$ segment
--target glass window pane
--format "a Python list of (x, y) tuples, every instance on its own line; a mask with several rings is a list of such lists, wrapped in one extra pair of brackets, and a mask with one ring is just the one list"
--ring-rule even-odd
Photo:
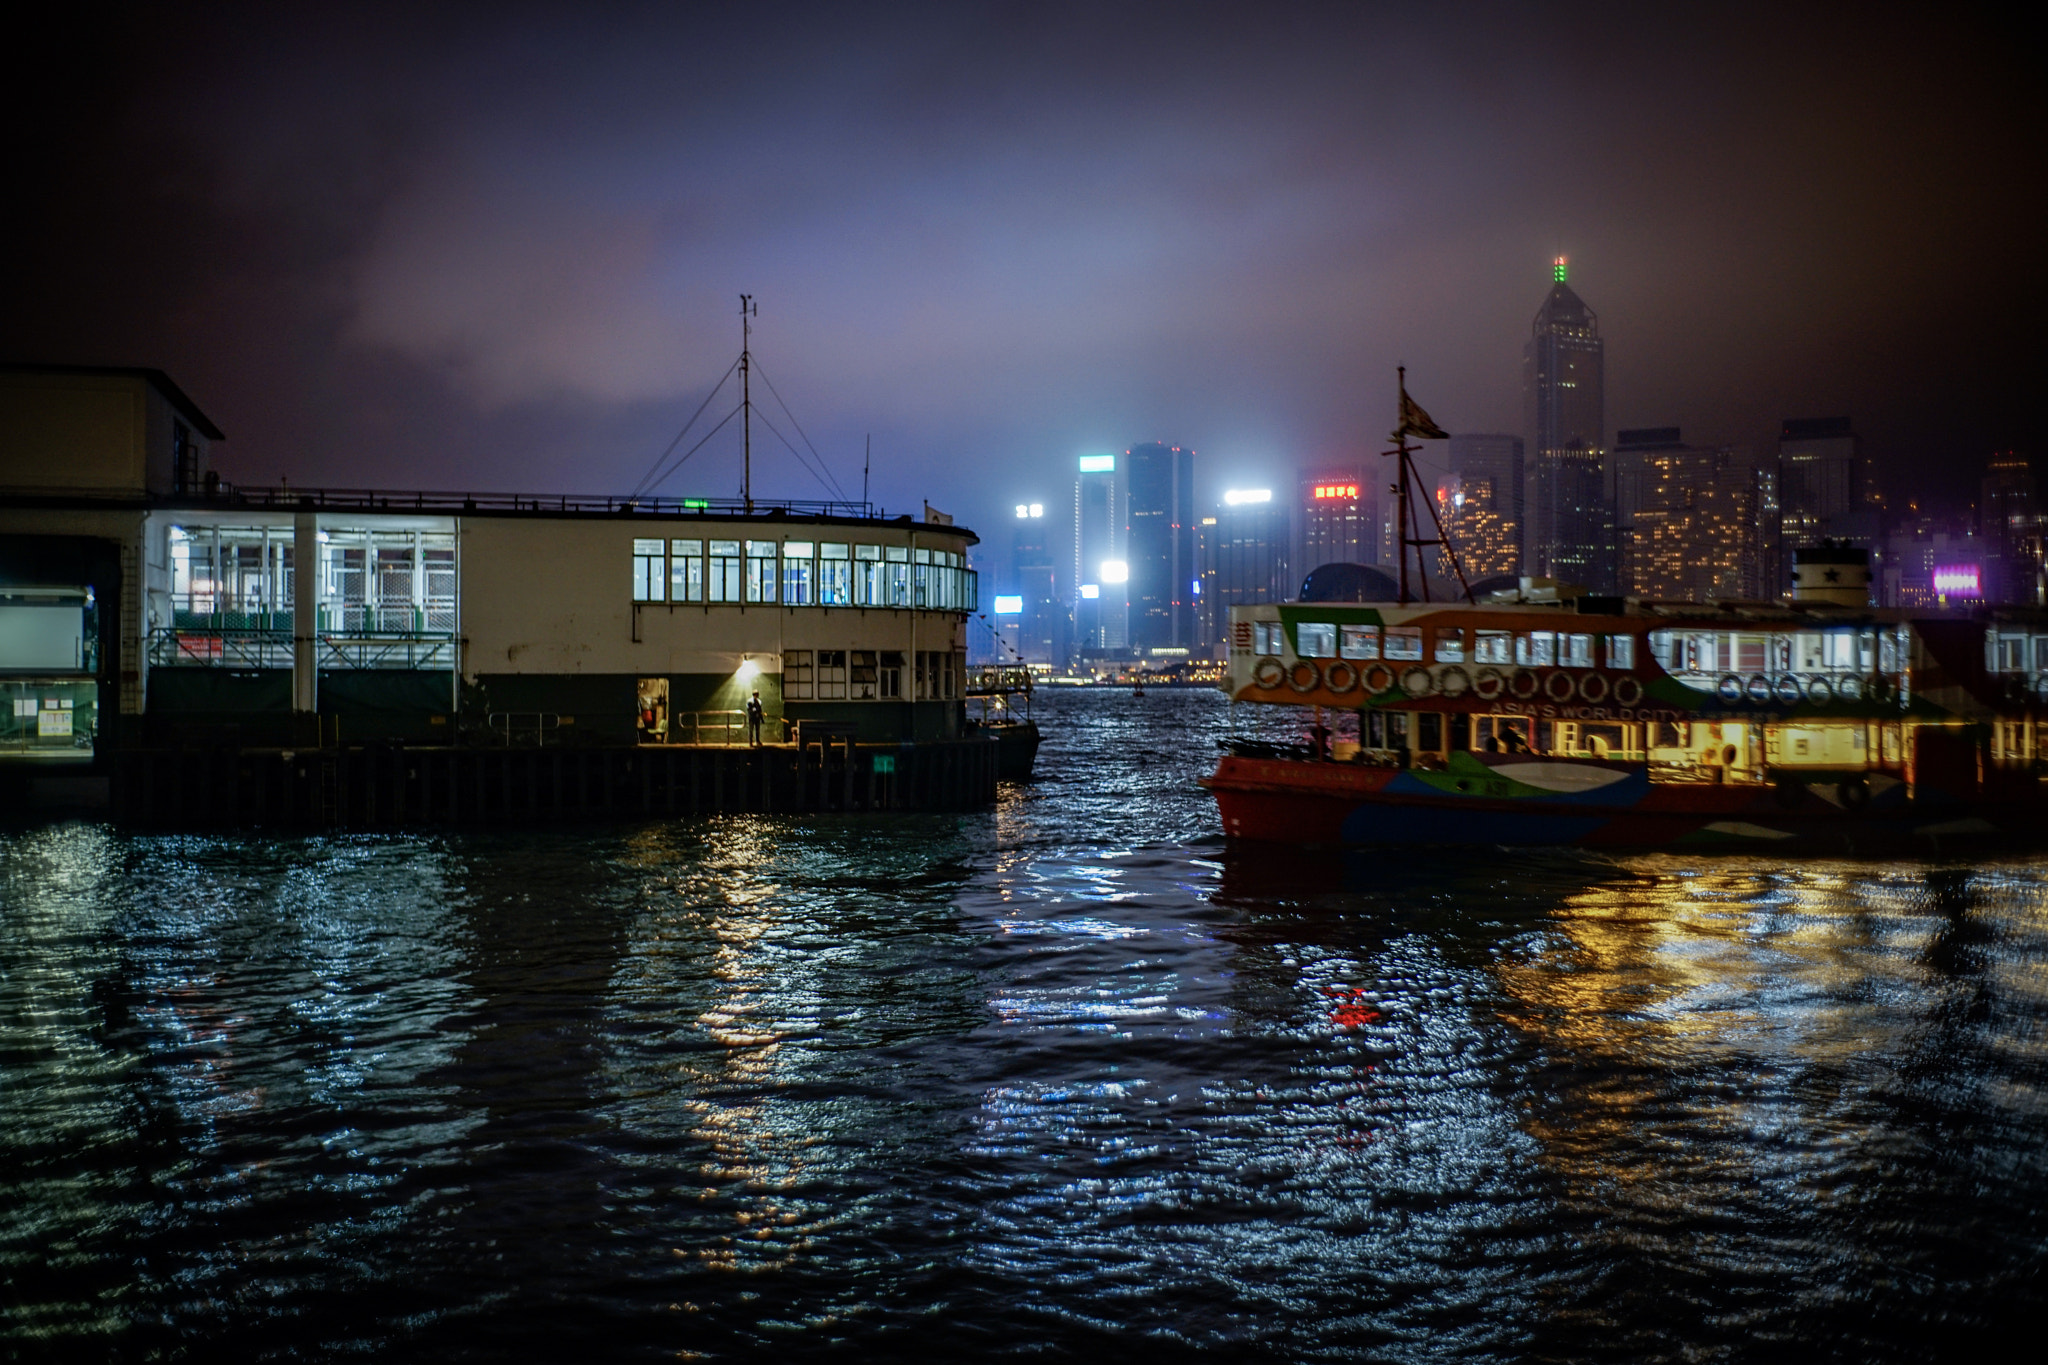
[(1365, 625), (1346, 625), (1341, 628), (1339, 657), (1352, 660), (1374, 660), (1380, 657), (1379, 629), (1375, 626)]
[(1457, 663), (1462, 664), (1465, 660), (1464, 633), (1462, 629), (1438, 629), (1436, 637), (1434, 658), (1436, 662), (1448, 664)]
[(1325, 658), (1336, 657), (1336, 629), (1333, 623), (1303, 623), (1296, 626), (1297, 652), (1300, 656), (1310, 658)]
[(849, 558), (849, 545), (844, 543), (824, 543), (820, 546), (819, 557), (826, 560), (845, 560)]
[(1388, 627), (1385, 632), (1384, 641), (1385, 657), (1390, 660), (1420, 660), (1423, 656), (1422, 630), (1418, 627)]

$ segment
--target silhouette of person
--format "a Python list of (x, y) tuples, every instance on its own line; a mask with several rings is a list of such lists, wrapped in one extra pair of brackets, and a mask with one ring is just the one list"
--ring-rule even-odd
[(757, 747), (761, 744), (761, 731), (765, 715), (765, 709), (757, 689), (752, 695), (746, 706), (746, 714), (750, 746)]

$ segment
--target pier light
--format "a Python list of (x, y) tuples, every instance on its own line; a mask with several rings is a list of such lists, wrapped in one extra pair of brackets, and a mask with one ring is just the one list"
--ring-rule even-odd
[(1023, 595), (996, 595), (993, 600), (994, 604), (993, 610), (995, 615), (1020, 615), (1023, 610)]
[(1127, 562), (1110, 560), (1102, 562), (1100, 576), (1102, 582), (1114, 584), (1127, 582), (1129, 578)]
[(743, 657), (736, 671), (736, 679), (743, 685), (752, 681), (761, 671), (760, 665), (752, 659)]
[(1224, 500), (1227, 505), (1235, 506), (1248, 504), (1269, 503), (1273, 495), (1271, 489), (1234, 489), (1225, 491)]

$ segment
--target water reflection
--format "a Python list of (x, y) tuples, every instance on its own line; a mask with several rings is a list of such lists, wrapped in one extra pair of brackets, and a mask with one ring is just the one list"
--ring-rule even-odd
[(132, 837), (85, 825), (0, 835), (0, 1094), (0, 1270), (9, 1286), (8, 1346), (68, 1355), (719, 1356), (1247, 1353), (1311, 1359), (1729, 1359), (1779, 1351), (1897, 1361), (1969, 1348), (2038, 1307), (2048, 1079), (2048, 867), (1511, 855), (1318, 857), (1222, 846), (1198, 777), (1231, 718), (1217, 697), (1050, 698), (1047, 780), (974, 817), (697, 820), (526, 834), (255, 842)]

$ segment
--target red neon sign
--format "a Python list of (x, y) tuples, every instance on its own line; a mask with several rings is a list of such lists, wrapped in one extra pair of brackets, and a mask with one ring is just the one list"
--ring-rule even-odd
[(1359, 495), (1359, 484), (1318, 484), (1313, 487), (1313, 497), (1318, 500), (1341, 499), (1356, 499)]

